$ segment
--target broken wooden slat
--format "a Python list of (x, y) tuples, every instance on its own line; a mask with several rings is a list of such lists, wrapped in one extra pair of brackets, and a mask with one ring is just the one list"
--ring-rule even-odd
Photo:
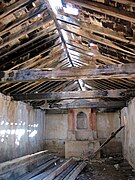
[(20, 8), (26, 5), (29, 1), (30, 0), (21, 0), (17, 1), (17, 2), (12, 4), (8, 7), (6, 7), (3, 9), (3, 13), (0, 15), (0, 19), (1, 19), (6, 16), (10, 14), (11, 13), (15, 12), (16, 11)]
[(92, 9), (92, 10), (107, 14), (108, 15), (123, 19), (129, 21), (134, 22), (135, 24), (135, 14), (131, 12), (126, 11), (122, 10), (121, 12), (118, 8), (116, 8), (102, 4), (100, 2), (100, 6), (99, 3), (87, 0), (65, 0), (65, 1), (76, 5), (81, 6), (88, 9)]
[(135, 55), (135, 53), (134, 53), (130, 51), (128, 51), (123, 48), (122, 48), (115, 44), (110, 40), (99, 36), (91, 33), (91, 32), (86, 30), (82, 28), (79, 28), (73, 25), (68, 24), (61, 22), (61, 28), (68, 32), (76, 34), (80, 36), (82, 36), (86, 38), (94, 41), (101, 44), (115, 49), (116, 50), (118, 50), (128, 54)]
[(19, 25), (28, 20), (34, 16), (39, 13), (42, 13), (46, 8), (46, 6), (42, 5), (40, 5), (36, 10), (32, 11), (32, 10), (27, 13), (24, 17), (21, 17), (15, 20), (12, 25), (6, 28), (2, 31), (0, 32), (0, 36), (1, 36), (5, 33), (9, 31), (14, 28), (15, 28)]
[[(135, 2), (128, 0), (112, 0), (116, 2), (116, 4), (118, 3), (125, 4), (125, 5), (134, 7), (135, 6)], [(105, 1), (103, 0), (96, 0), (96, 2), (105, 3)], [(118, 6), (114, 6), (116, 7)], [(111, 2), (111, 1), (110, 0), (110, 2)]]
[(10, 161), (4, 162), (0, 164), (0, 174), (2, 174), (13, 168), (15, 168), (20, 165), (21, 165), (26, 162), (28, 161), (32, 161), (34, 159), (42, 157), (43, 155), (47, 155), (45, 154), (49, 151), (47, 150), (43, 150), (45, 151), (41, 151), (30, 155), (28, 155), (14, 159)]
[(135, 45), (135, 42), (127, 40), (124, 36), (124, 35), (121, 34), (111, 29), (107, 28), (92, 24), (85, 22), (86, 23), (79, 21), (77, 20), (79, 19), (71, 17), (65, 14), (63, 15), (57, 15), (57, 19), (63, 22), (65, 22), (71, 24), (76, 25), (87, 31), (91, 33), (91, 32), (95, 32), (102, 35), (115, 39), (120, 41), (134, 45)]
[(5, 46), (10, 43), (14, 40), (16, 40), (33, 31), (39, 28), (45, 24), (47, 24), (51, 19), (49, 15), (42, 20), (43, 21), (36, 22), (28, 26), (23, 29), (22, 29), (15, 34), (12, 34), (7, 37), (8, 38), (2, 39), (4, 40), (0, 43), (0, 47), (1, 49), (4, 45)]
[(65, 179), (63, 178), (67, 177), (68, 173), (69, 175), (70, 173), (74, 168), (75, 170), (75, 167), (79, 164), (77, 163), (79, 162), (75, 161), (67, 167), (63, 172), (58, 175), (55, 179), (56, 180)]

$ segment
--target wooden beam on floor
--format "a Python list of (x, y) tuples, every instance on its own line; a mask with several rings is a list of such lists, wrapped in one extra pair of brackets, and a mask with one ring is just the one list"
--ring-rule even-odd
[(105, 98), (114, 98), (131, 97), (135, 97), (135, 89), (119, 89), (113, 90), (113, 89), (111, 90), (100, 90), (82, 91), (77, 91), (59, 92), (53, 92), (41, 93), (37, 93), (19, 94), (13, 95), (13, 99), (15, 100), (22, 101), (31, 101), (48, 100), (58, 100), (75, 99), (88, 99)]
[(71, 3), (79, 6), (82, 7), (93, 10), (98, 12), (107, 14), (107, 15), (115, 17), (126, 20), (127, 21), (129, 21), (135, 23), (135, 15), (134, 13), (122, 10), (120, 12), (120, 9), (113, 7), (109, 6), (99, 3), (87, 0), (64, 0), (68, 3)]
[(80, 164), (68, 174), (64, 179), (65, 180), (72, 180), (76, 179), (78, 175), (84, 168), (87, 164), (86, 162), (80, 162), (82, 163), (78, 163)]
[(52, 180), (61, 173), (63, 172), (61, 171), (63, 171), (70, 165), (75, 161), (73, 159), (69, 159), (68, 161), (64, 163), (64, 164), (54, 171), (47, 176), (48, 177), (42, 178), (45, 180)]
[(0, 81), (1, 83), (4, 82), (31, 81), (36, 81), (36, 80), (40, 81), (44, 80), (57, 81), (78, 80), (77, 79), (91, 80), (98, 79), (118, 79), (125, 78), (129, 79), (131, 78), (135, 78), (135, 63), (130, 63), (126, 64), (108, 65), (102, 66), (98, 66), (95, 68), (80, 68), (74, 67), (57, 69), (53, 68), (43, 69), (20, 70), (4, 71), (0, 71)]
[(25, 175), (21, 178), (18, 179), (22, 180), (27, 180), (33, 177), (34, 176), (35, 176), (43, 171), (53, 164), (57, 162), (59, 159), (60, 158), (53, 158), (49, 160), (49, 161), (35, 169), (31, 172)]

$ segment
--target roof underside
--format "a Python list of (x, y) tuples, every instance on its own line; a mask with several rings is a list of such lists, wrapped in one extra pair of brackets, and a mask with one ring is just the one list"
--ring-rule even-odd
[[(135, 59), (135, 2), (131, 0), (68, 0), (62, 1), (63, 7), (57, 8), (57, 12), (53, 11), (51, 6), (47, 0), (34, 0), (30, 1), (26, 0), (4, 0), (0, 2), (0, 70), (3, 71), (35, 69), (54, 68), (56, 69), (70, 67), (78, 67), (82, 68), (86, 67), (95, 68), (100, 65), (109, 65), (134, 63)], [(5, 94), (11, 95), (31, 93), (60, 92), (65, 91), (79, 91), (102, 90), (135, 88), (135, 78), (129, 79), (125, 78), (117, 79), (113, 79), (73, 80), (57, 81), (49, 80), (22, 82), (8, 82), (0, 83), (0, 91)], [(51, 105), (56, 104), (60, 100), (39, 100), (37, 101), (25, 101), (31, 103), (31, 105), (38, 107), (47, 103)], [(78, 15), (73, 15), (63, 10), (68, 6), (67, 5), (78, 10)], [(119, 98), (119, 101), (126, 101), (131, 98)], [(106, 98), (105, 101), (115, 101), (115, 98)]]

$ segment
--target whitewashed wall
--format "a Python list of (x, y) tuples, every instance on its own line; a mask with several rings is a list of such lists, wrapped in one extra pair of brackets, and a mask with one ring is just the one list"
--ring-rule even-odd
[(65, 140), (67, 140), (68, 124), (68, 115), (66, 114), (46, 114), (46, 120), (45, 129), (46, 127), (45, 133), (46, 143), (46, 147), (50, 152), (59, 153), (59, 155), (64, 156), (65, 152)]
[(128, 105), (128, 107), (123, 108), (121, 112), (121, 119), (123, 123), (124, 125), (125, 123), (125, 128), (122, 135), (123, 152), (124, 156), (134, 168), (135, 170), (135, 97)]
[(11, 102), (11, 97), (0, 94), (0, 162), (2, 162), (8, 160), (28, 154), (29, 154), (42, 150), (44, 145), (44, 129), (45, 131), (44, 125), (45, 115), (44, 111), (38, 110), (33, 109), (32, 107), (22, 102), (12, 101)]
[[(97, 113), (97, 122), (98, 136), (100, 143), (106, 142), (104, 141), (111, 136), (111, 133), (116, 131), (121, 125), (120, 112), (118, 111), (116, 112), (102, 113)], [(102, 151), (103, 155), (112, 156), (116, 155), (117, 154), (122, 154), (122, 147), (121, 138), (121, 134), (123, 130), (117, 134), (103, 149)]]

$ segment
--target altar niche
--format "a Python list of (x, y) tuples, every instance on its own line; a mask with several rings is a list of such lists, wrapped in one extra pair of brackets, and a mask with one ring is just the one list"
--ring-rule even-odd
[(100, 145), (97, 135), (96, 109), (70, 109), (68, 112), (68, 135), (67, 139), (65, 143), (65, 156), (66, 158), (73, 157), (80, 157), (85, 154), (94, 152), (98, 149)]
[(81, 111), (82, 112), (77, 113), (77, 118), (76, 123), (77, 129), (81, 129), (79, 130), (84, 129), (88, 129), (88, 119), (87, 114)]
[(71, 109), (73, 110), (69, 110), (68, 117), (68, 140), (82, 140), (80, 141), (87, 140), (93, 140), (97, 139), (97, 130), (96, 117), (96, 113), (95, 109)]

